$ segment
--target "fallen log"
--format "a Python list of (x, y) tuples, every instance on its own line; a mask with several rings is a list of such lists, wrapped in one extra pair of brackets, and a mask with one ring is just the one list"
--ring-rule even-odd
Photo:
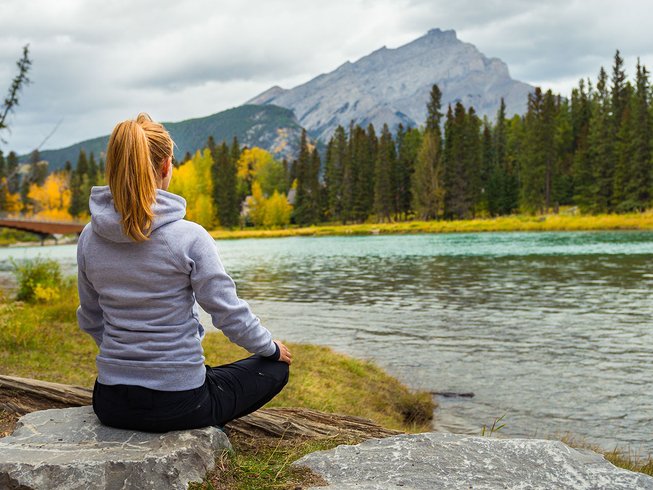
[[(344, 437), (358, 440), (387, 437), (401, 432), (384, 428), (367, 419), (347, 415), (327, 413), (305, 408), (269, 408), (260, 410), (231, 422), (227, 426), (229, 432), (247, 438), (253, 438), (262, 436), (287, 439), (300, 438)], [(34, 379), (0, 375), (0, 409), (19, 415), (50, 408), (61, 408), (90, 405), (92, 401), (92, 390), (88, 388), (44, 381)]]

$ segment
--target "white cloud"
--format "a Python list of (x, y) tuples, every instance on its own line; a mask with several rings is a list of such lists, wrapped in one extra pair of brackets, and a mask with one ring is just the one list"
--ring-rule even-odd
[(202, 0), (182, 2), (164, 1), (3, 0), (0, 4), (0, 94), (7, 88), (22, 46), (29, 41), (34, 62), (31, 78), (35, 82), (25, 89), (15, 115), (11, 117), (12, 134), (5, 136), (14, 150), (27, 151), (39, 143), (63, 117), (63, 124), (45, 147), (59, 147), (109, 132), (116, 122), (144, 110), (161, 119), (171, 121), (211, 114), (240, 104), (273, 85), (291, 87), (334, 69), (347, 60), (353, 61), (384, 45), (393, 48), (417, 38), (433, 27), (456, 30), (460, 39), (475, 44), (484, 54), (505, 60), (514, 78), (567, 93), (580, 77), (595, 77), (600, 65), (609, 66), (616, 47), (622, 50), (632, 74), (636, 55), (649, 66), (653, 60), (653, 47), (647, 42), (650, 14), (645, 1), (625, 0), (620, 2), (569, 0), (530, 1), (510, 0), (355, 0), (338, 0), (316, 3), (297, 0), (221, 1)]

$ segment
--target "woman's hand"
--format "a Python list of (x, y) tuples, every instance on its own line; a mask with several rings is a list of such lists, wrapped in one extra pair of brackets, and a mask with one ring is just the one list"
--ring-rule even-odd
[(273, 341), (278, 345), (280, 353), (279, 361), (287, 363), (289, 365), (291, 365), (292, 361), (292, 355), (287, 347), (281, 342), (277, 340)]

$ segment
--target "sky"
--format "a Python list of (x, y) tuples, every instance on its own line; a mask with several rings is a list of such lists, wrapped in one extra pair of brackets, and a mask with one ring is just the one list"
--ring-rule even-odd
[(29, 43), (33, 66), (29, 75), (32, 82), (20, 94), (20, 104), (8, 120), (11, 131), (0, 134), (8, 143), (0, 143), (0, 150), (26, 153), (39, 146), (43, 149), (61, 148), (89, 138), (109, 134), (116, 123), (144, 111), (161, 121), (176, 121), (209, 115), (241, 104), (275, 84), (289, 89), (385, 46), (393, 49), (424, 35), (430, 28), (455, 29), (460, 40), (474, 44), (487, 57), (498, 57), (507, 63), (512, 78), (567, 95), (582, 77), (595, 79), (601, 65), (610, 68), (616, 48), (624, 55), (628, 75), (634, 74), (637, 56), (649, 68), (653, 67), (653, 45), (650, 32), (653, 25), (653, 11), (648, 0), (521, 0), (326, 0), (230, 0), (1, 0), (0, 5), (0, 96), (5, 97), (24, 45)]

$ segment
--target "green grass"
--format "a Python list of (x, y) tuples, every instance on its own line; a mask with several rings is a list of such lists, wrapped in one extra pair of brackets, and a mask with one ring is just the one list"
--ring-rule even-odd
[(609, 451), (595, 444), (590, 443), (584, 439), (578, 436), (570, 434), (565, 434), (558, 437), (564, 443), (572, 447), (582, 449), (589, 449), (602, 455), (615, 466), (629, 470), (642, 473), (653, 476), (653, 455), (644, 455), (631, 450), (628, 448), (621, 448), (617, 447)]
[(5, 228), (0, 228), (0, 246), (4, 246), (13, 244), (21, 242), (39, 242), (40, 238), (35, 234), (27, 232)]
[(329, 224), (305, 227), (291, 227), (279, 229), (214, 230), (210, 233), (215, 239), (266, 238), (297, 236), (360, 235), (390, 234), (480, 232), (539, 231), (579, 231), (602, 230), (653, 230), (653, 210), (642, 213), (589, 215), (570, 215), (558, 214), (534, 216), (519, 215), (490, 218), (464, 220), (438, 221), (404, 221), (388, 223), (367, 223), (346, 225), (338, 224)]

